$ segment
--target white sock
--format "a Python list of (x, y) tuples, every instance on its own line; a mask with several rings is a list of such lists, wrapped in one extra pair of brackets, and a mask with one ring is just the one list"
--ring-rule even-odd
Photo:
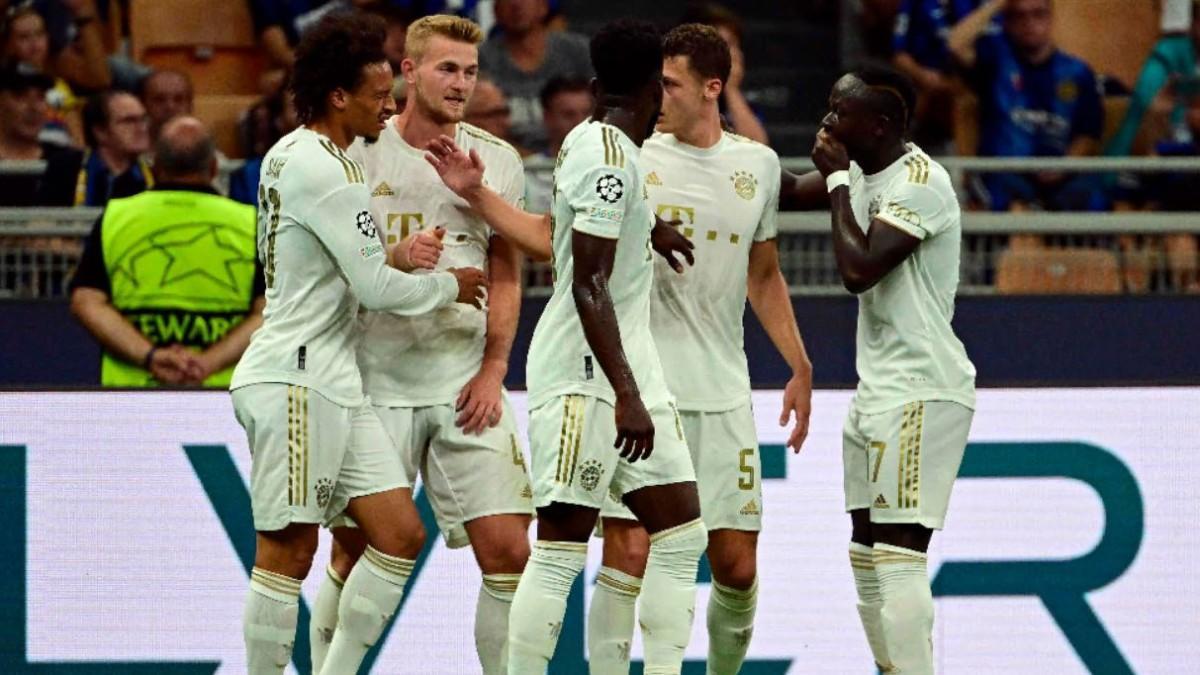
[(707, 672), (711, 675), (737, 675), (744, 661), (752, 635), (756, 609), (758, 584), (756, 578), (750, 589), (740, 590), (724, 586), (714, 580), (707, 610), (707, 626), (709, 637)]
[(694, 616), (694, 607), (698, 561), (707, 546), (707, 531), (700, 518), (688, 523), (651, 535), (647, 567), (639, 607), (645, 652), (645, 675), (677, 675), (680, 671)]
[(329, 565), (326, 570), (326, 577), (322, 582), (311, 611), (309, 632), (312, 672), (320, 673), (337, 625), (338, 613), (338, 606), (345, 580)]
[(247, 670), (250, 675), (274, 675), (283, 673), (291, 658), (298, 620), (301, 580), (292, 578), (255, 567), (251, 573), (250, 587), (244, 610), (243, 628), (247, 654)]
[(613, 568), (601, 567), (591, 599), (587, 624), (587, 644), (590, 675), (625, 675), (629, 672), (630, 650), (635, 622), (636, 602), (641, 589), (642, 579)]
[(876, 542), (873, 557), (883, 603), (880, 614), (887, 654), (896, 671), (905, 675), (933, 675), (932, 650), (932, 630), (934, 615), (933, 601), (926, 566), (927, 554), (904, 548)]
[(859, 600), (857, 608), (876, 666), (883, 673), (895, 672), (887, 652), (880, 615), (883, 603), (879, 588), (879, 582), (875, 569), (873, 548), (851, 541), (849, 548), (850, 563)]
[(484, 574), (477, 603), (474, 630), (476, 649), (484, 675), (499, 675), (507, 672), (507, 644), (509, 617), (514, 595), (521, 577), (521, 574)]
[(365, 655), (376, 642), (399, 605), (405, 586), (413, 568), (414, 561), (384, 554), (369, 546), (356, 563), (344, 586), (338, 608), (338, 624), (320, 675), (355, 675)]
[(536, 541), (513, 600), (510, 616), (508, 646), (508, 671), (510, 675), (544, 675), (556, 648), (571, 587), (575, 579), (583, 569), (586, 561), (587, 546), (586, 542)]

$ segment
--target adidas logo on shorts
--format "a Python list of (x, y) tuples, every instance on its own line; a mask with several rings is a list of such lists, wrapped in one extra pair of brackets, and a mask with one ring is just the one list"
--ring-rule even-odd
[(760, 511), (757, 504), (756, 500), (752, 499), (742, 507), (739, 513), (742, 515), (760, 515)]
[(883, 495), (879, 494), (873, 504), (873, 508), (881, 508), (879, 509), (889, 508), (889, 505)]

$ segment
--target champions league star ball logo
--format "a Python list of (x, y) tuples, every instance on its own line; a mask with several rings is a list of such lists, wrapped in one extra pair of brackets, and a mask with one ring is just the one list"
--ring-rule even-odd
[(616, 203), (623, 197), (624, 191), (623, 183), (619, 178), (612, 174), (606, 174), (597, 181), (596, 187), (596, 191), (599, 197), (607, 203), (612, 204)]
[(377, 238), (376, 226), (370, 213), (366, 211), (360, 211), (356, 217), (356, 226), (362, 235), (369, 238)]

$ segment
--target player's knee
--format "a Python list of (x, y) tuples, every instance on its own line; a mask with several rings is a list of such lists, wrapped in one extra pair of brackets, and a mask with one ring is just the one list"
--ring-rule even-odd
[(739, 555), (728, 560), (718, 560), (710, 556), (709, 560), (713, 577), (716, 581), (724, 586), (739, 590), (746, 590), (752, 587), (757, 575), (756, 558), (752, 555)]
[(415, 526), (393, 527), (370, 542), (371, 546), (382, 553), (392, 556), (411, 560), (417, 558), (425, 544), (427, 535), (423, 526), (418, 524)]
[(361, 549), (357, 551), (351, 551), (341, 545), (335, 541), (331, 551), (330, 565), (342, 580), (347, 579), (354, 566), (361, 554)]
[(649, 537), (641, 527), (617, 527), (606, 527), (604, 536), (605, 540), (604, 544), (603, 565), (636, 577), (644, 577), (650, 545)]
[(530, 555), (530, 547), (527, 536), (499, 541), (492, 541), (483, 546), (477, 546), (475, 552), (481, 571), (485, 574), (502, 574), (521, 573), (524, 569)]

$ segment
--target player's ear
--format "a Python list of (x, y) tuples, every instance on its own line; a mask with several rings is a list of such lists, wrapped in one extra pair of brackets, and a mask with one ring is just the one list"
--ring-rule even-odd
[(716, 78), (710, 78), (705, 82), (704, 89), (705, 99), (711, 101), (719, 99), (723, 89), (723, 85), (720, 79)]
[(332, 91), (329, 96), (329, 102), (332, 108), (340, 111), (345, 109), (348, 96), (346, 91), (339, 87)]
[(415, 81), (415, 73), (417, 65), (413, 59), (409, 57), (407, 57), (402, 60), (400, 67), (402, 76), (408, 84), (413, 84)]

